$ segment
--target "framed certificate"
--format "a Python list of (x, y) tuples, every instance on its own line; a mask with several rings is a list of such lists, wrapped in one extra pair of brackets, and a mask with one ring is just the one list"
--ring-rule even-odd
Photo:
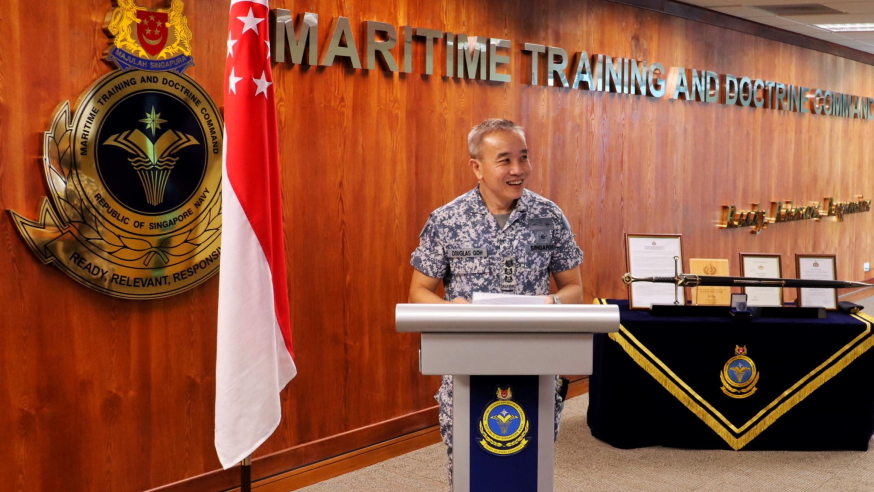
[[(836, 255), (807, 255), (795, 254), (797, 277), (801, 279), (832, 280), (836, 280)], [(829, 310), (836, 310), (838, 305), (837, 290), (829, 288), (799, 288), (798, 305), (802, 307), (823, 307)]]
[[(670, 235), (666, 234), (626, 234), (626, 256), (628, 271), (633, 277), (675, 277), (675, 257), (679, 257), (679, 267), (681, 272), (683, 265), (681, 242), (681, 236), (677, 234)], [(680, 304), (685, 304), (684, 288), (667, 283), (636, 282), (629, 285), (629, 305), (631, 309), (649, 309), (654, 304), (674, 304), (676, 298)]]
[[(729, 306), (731, 302), (731, 287), (721, 287), (705, 286), (692, 288), (692, 305), (699, 305)], [(689, 261), (689, 273), (701, 276), (729, 276), (729, 263), (728, 259), (703, 259), (691, 258)]]
[[(741, 276), (759, 278), (782, 278), (781, 255), (777, 254), (766, 254), (740, 253), (740, 270)], [(782, 307), (783, 296), (782, 287), (745, 287), (741, 290), (748, 296), (747, 305), (751, 307)]]

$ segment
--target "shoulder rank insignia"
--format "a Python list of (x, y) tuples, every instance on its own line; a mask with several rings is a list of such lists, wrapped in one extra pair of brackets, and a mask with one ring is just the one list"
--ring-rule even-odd
[(735, 356), (729, 359), (726, 363), (720, 375), (722, 386), (722, 391), (727, 395), (733, 398), (745, 398), (750, 396), (758, 389), (754, 386), (757, 384), (759, 377), (755, 364), (750, 358), (746, 356), (747, 352), (746, 346), (735, 346)]
[(528, 433), (530, 424), (522, 407), (517, 403), (511, 400), (512, 396), (512, 390), (510, 386), (505, 389), (499, 387), (496, 392), (497, 399), (488, 405), (483, 413), (479, 426), (480, 437), (477, 441), (485, 451), (498, 456), (507, 456), (515, 454), (525, 448), (529, 441)]

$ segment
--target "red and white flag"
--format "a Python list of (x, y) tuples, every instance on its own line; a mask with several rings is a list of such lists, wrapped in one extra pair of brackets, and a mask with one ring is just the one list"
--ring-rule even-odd
[(281, 418), (280, 392), (296, 374), (292, 346), (284, 247), (275, 101), (269, 50), (268, 0), (231, 0), (225, 81), (225, 132), (224, 136), (222, 262), (220, 274), (216, 379), (215, 446), (222, 465), (226, 470), (248, 456), (274, 432)]

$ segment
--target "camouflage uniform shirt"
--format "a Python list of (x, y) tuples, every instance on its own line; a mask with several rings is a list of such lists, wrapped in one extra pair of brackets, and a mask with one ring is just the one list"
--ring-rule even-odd
[[(477, 187), (433, 212), (420, 235), (420, 245), (412, 254), (411, 264), (417, 270), (430, 277), (443, 279), (446, 301), (461, 297), (470, 301), (474, 292), (505, 293), (524, 295), (547, 295), (549, 291), (549, 273), (565, 271), (578, 266), (582, 261), (582, 252), (576, 244), (569, 224), (556, 204), (529, 190), (524, 190), (504, 227), (500, 229), (496, 220), (489, 212)], [(444, 442), (449, 446), (451, 470), (452, 422), (452, 376), (444, 376), (442, 386), (435, 397), (440, 405), (440, 424)], [(556, 394), (555, 430), (557, 434), (563, 402)]]

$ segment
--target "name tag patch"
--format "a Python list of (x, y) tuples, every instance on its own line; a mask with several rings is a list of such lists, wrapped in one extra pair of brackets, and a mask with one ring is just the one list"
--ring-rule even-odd
[(527, 244), (526, 249), (531, 252), (542, 251), (550, 251), (555, 250), (556, 246), (553, 244), (533, 244), (528, 246)]
[(448, 252), (450, 258), (475, 258), (488, 257), (487, 248), (468, 248), (466, 249), (449, 249)]

